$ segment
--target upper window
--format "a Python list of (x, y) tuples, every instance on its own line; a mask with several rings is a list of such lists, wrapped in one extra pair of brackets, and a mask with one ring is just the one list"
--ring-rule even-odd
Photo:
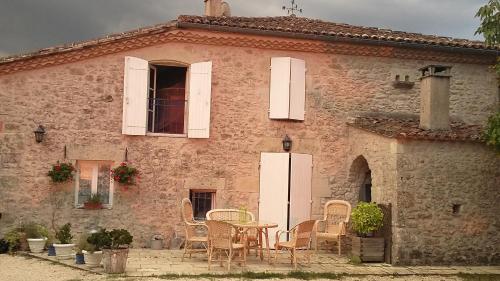
[(190, 138), (209, 138), (210, 122), (211, 88), (211, 82), (212, 62), (203, 62), (191, 64), (188, 68), (184, 67), (165, 66), (152, 64), (145, 60), (133, 57), (125, 57), (123, 115), (122, 133), (128, 135), (146, 135), (146, 132), (164, 134), (186, 134)]
[(186, 78), (187, 68), (183, 67), (161, 66), (151, 65), (149, 74), (148, 105), (148, 132), (156, 133), (179, 134), (184, 134), (186, 99)]
[(269, 117), (271, 119), (281, 119), (304, 120), (305, 110), (305, 74), (306, 70), (305, 65), (305, 61), (298, 59), (287, 57), (272, 57), (271, 62), (270, 98)]
[(88, 201), (92, 195), (98, 194), (104, 207), (111, 207), (113, 199), (113, 184), (110, 176), (111, 162), (103, 161), (78, 161), (77, 166), (77, 176), (75, 192), (75, 207), (83, 207), (84, 203)]

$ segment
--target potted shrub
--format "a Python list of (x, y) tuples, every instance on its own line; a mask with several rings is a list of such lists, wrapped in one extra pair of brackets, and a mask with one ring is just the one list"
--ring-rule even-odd
[(109, 239), (108, 235), (105, 230), (101, 230), (101, 231), (93, 233), (87, 238), (87, 244), (83, 252), (85, 256), (86, 264), (89, 267), (96, 267), (100, 266), (102, 259), (103, 253), (102, 248), (108, 244), (108, 239)]
[(92, 243), (93, 239), (97, 239), (103, 248), (103, 265), (105, 273), (124, 273), (128, 256), (129, 246), (132, 242), (133, 238), (127, 230), (123, 229), (114, 229), (111, 231), (107, 231), (103, 228), (100, 232), (92, 234), (89, 238), (89, 242)]
[(50, 232), (49, 235), (47, 238), (46, 244), (48, 255), (49, 256), (56, 256), (55, 247), (54, 249), (53, 242), (54, 238), (52, 234)]
[(60, 183), (64, 182), (69, 181), (73, 178), (73, 173), (75, 170), (74, 166), (70, 163), (61, 163), (57, 162), (54, 166), (53, 164), (51, 169), (47, 174), (51, 179), (53, 183)]
[(76, 246), (75, 263), (78, 264), (85, 264), (84, 253), (83, 255), (83, 250), (86, 249), (88, 244), (86, 235), (81, 235), (79, 238), (77, 243)]
[(139, 171), (128, 163), (124, 162), (122, 162), (119, 166), (112, 169), (111, 171), (111, 175), (114, 181), (121, 183), (119, 184), (128, 185), (134, 185), (139, 177)]
[(71, 234), (71, 223), (67, 223), (57, 230), (55, 237), (60, 243), (61, 244), (58, 244), (54, 243), (53, 245), (56, 251), (56, 256), (59, 257), (68, 257), (72, 255), (73, 247), (76, 245), (71, 243), (73, 237)]
[(26, 235), (30, 251), (34, 253), (40, 253), (44, 250), (47, 239), (48, 235), (49, 236), (47, 228), (35, 223), (29, 223), (24, 226), (24, 231)]
[(373, 236), (373, 232), (379, 230), (383, 225), (383, 213), (379, 206), (375, 203), (360, 202), (353, 210), (351, 215), (352, 229), (357, 233), (357, 237), (353, 237), (352, 244), (352, 255), (358, 257), (364, 262), (369, 261), (380, 262), (384, 261), (384, 237), (368, 237)]
[(88, 201), (86, 202), (84, 202), (84, 208), (87, 209), (93, 210), (102, 209), (102, 202), (101, 198), (99, 194), (92, 194)]

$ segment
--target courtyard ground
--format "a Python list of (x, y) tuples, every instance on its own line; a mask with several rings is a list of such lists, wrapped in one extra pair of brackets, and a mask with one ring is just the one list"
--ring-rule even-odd
[[(252, 280), (251, 276), (245, 273), (240, 276), (176, 276), (172, 274), (152, 274), (149, 276), (131, 276), (107, 275), (93, 272), (70, 266), (59, 262), (26, 255), (0, 255), (0, 280), (5, 281), (43, 281), (47, 280), (54, 281), (107, 281), (111, 280), (122, 281), (157, 281), (169, 279), (182, 280)], [(367, 273), (365, 266), (359, 266), (349, 265), (359, 269), (348, 274), (344, 273), (338, 275), (326, 273), (323, 277), (302, 271), (297, 273), (283, 272), (279, 278), (270, 278), (267, 280), (297, 280), (307, 278), (319, 278), (315, 280), (330, 280), (334, 279), (348, 281), (416, 281), (420, 280), (425, 281), (489, 281), (500, 280), (500, 274), (485, 273), (488, 271), (495, 272), (500, 269), (497, 267), (482, 267), (481, 273), (470, 271), (468, 275), (460, 274), (455, 274), (447, 270), (440, 270), (434, 266), (432, 271), (423, 272), (415, 274), (391, 274), (371, 268), (370, 270), (373, 274)], [(153, 253), (148, 251), (137, 251), (131, 255), (132, 261), (142, 253)], [(287, 277), (287, 274), (296, 274), (294, 278)], [(257, 278), (270, 277), (261, 275), (253, 277)], [(164, 252), (156, 252), (156, 254)]]

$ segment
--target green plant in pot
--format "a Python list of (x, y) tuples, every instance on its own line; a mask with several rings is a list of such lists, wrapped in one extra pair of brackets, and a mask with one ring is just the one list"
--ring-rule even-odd
[(30, 251), (34, 253), (40, 253), (44, 250), (49, 233), (47, 228), (39, 224), (35, 223), (29, 223), (25, 225), (24, 226), (24, 232), (26, 236)]
[(51, 169), (47, 174), (51, 179), (53, 183), (61, 183), (66, 182), (72, 180), (75, 169), (73, 165), (70, 163), (61, 163), (57, 162), (56, 164), (52, 165)]
[(93, 233), (90, 235), (85, 235), (81, 237), (85, 238), (87, 243), (85, 245), (82, 249), (85, 258), (86, 266), (91, 267), (96, 267), (100, 266), (102, 259), (102, 248), (107, 240), (106, 233), (101, 230), (101, 231)]
[(133, 242), (133, 237), (126, 229), (114, 229), (110, 231), (106, 231), (106, 229), (102, 229), (100, 232), (94, 233), (88, 238), (88, 242), (98, 247), (102, 247), (103, 255), (103, 261), (104, 271), (107, 273), (124, 273), (128, 256), (129, 246)]
[(71, 243), (73, 238), (73, 236), (71, 233), (71, 225), (70, 223), (66, 223), (66, 224), (59, 228), (56, 232), (55, 238), (61, 243), (58, 244), (54, 243), (53, 245), (56, 251), (56, 256), (62, 258), (67, 257), (71, 257), (73, 254), (73, 249), (75, 245), (75, 244)]
[(98, 209), (102, 209), (103, 205), (102, 204), (102, 200), (100, 195), (98, 194), (92, 194), (90, 198), (89, 198), (87, 202), (84, 202), (84, 208), (87, 209), (95, 210)]
[(352, 229), (357, 233), (357, 237), (353, 237), (352, 246), (352, 255), (358, 257), (363, 261), (384, 262), (384, 237), (372, 237), (374, 232), (380, 229), (383, 225), (383, 213), (380, 207), (376, 203), (370, 202), (360, 202), (353, 210), (351, 215)]
[[(8, 250), (11, 254), (12, 253), (19, 250), (25, 250), (29, 248), (26, 244), (25, 249), (21, 249), (22, 245), (22, 239), (26, 240), (26, 235), (22, 229), (18, 228), (13, 228), (7, 232), (4, 236), (5, 241), (7, 242), (9, 246)], [(25, 243), (27, 244), (27, 240)]]

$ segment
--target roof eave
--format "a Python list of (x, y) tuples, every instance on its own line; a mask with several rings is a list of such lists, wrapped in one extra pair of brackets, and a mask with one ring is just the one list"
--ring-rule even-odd
[(296, 33), (271, 30), (266, 30), (247, 28), (234, 27), (184, 22), (178, 21), (176, 26), (181, 29), (198, 29), (223, 32), (240, 33), (253, 35), (270, 36), (297, 39), (316, 40), (330, 42), (345, 42), (359, 44), (383, 46), (402, 47), (420, 49), (428, 49), (447, 52), (456, 52), (464, 54), (498, 55), (498, 50), (490, 49), (485, 49), (469, 48), (457, 46), (447, 46), (430, 44), (426, 43), (402, 42), (379, 40), (360, 38), (333, 36), (329, 35)]

